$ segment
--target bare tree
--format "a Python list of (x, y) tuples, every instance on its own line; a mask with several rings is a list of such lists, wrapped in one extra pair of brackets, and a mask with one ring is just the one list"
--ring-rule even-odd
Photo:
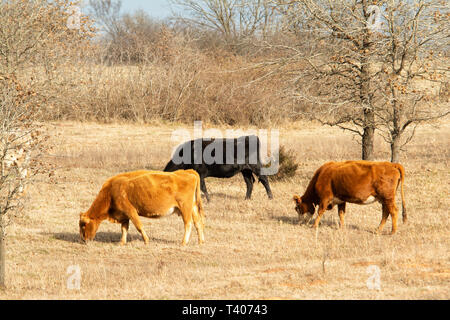
[(362, 159), (368, 160), (373, 159), (373, 148), (375, 132), (375, 115), (373, 107), (373, 94), (370, 80), (374, 75), (372, 48), (373, 35), (367, 22), (370, 17), (369, 5), (368, 1), (321, 1), (303, 0), (280, 4), (290, 15), (290, 23), (296, 23), (295, 16), (310, 27), (303, 32), (314, 38), (308, 48), (302, 47), (301, 55), (294, 46), (291, 49), (302, 63), (296, 75), (292, 95), (300, 102), (311, 106), (311, 115), (323, 123), (340, 127), (353, 132), (361, 136), (362, 152)]
[(27, 186), (35, 175), (43, 172), (51, 174), (41, 156), (46, 149), (47, 135), (43, 134), (44, 128), (37, 121), (45, 103), (53, 98), (46, 95), (48, 87), (53, 85), (52, 78), (48, 77), (44, 84), (38, 83), (32, 71), (49, 73), (58, 66), (62, 57), (69, 56), (73, 45), (80, 45), (91, 30), (88, 20), (82, 15), (73, 15), (73, 7), (78, 3), (64, 0), (36, 0), (32, 1), (11, 0), (0, 2), (0, 167), (0, 287), (5, 287), (5, 227), (12, 222), (14, 216), (20, 214), (24, 204), (24, 196)]
[(374, 105), (376, 117), (377, 127), (391, 147), (391, 162), (399, 162), (401, 148), (407, 144), (413, 138), (416, 126), (426, 121), (444, 117), (450, 113), (447, 101), (439, 101), (439, 89), (449, 81), (448, 59), (444, 57), (449, 45), (450, 30), (450, 10), (444, 1), (388, 1), (380, 10), (383, 24), (378, 30), (378, 36), (375, 43), (379, 72), (374, 85), (376, 92), (376, 101)]
[[(12, 1), (0, 1), (0, 74), (11, 74), (23, 67), (37, 64), (41, 65), (47, 63), (46, 67), (48, 72), (50, 60), (54, 61), (56, 56), (66, 55), (72, 45), (82, 41), (88, 33), (93, 31), (90, 22), (78, 12), (73, 12), (73, 8), (79, 8), (78, 1), (58, 0), (50, 1), (46, 0), (24, 1), (12, 0)], [(74, 29), (70, 29), (69, 22), (71, 18), (79, 19), (78, 24)]]
[(89, 0), (90, 14), (99, 26), (102, 32), (100, 40), (105, 51), (104, 58), (109, 63), (144, 63), (152, 60), (157, 53), (158, 42), (167, 28), (166, 23), (152, 18), (143, 10), (137, 10), (133, 13), (121, 13), (121, 0)]
[(121, 10), (122, 4), (121, 0), (89, 0), (90, 13), (101, 28), (109, 37), (113, 38), (117, 36), (121, 33), (122, 29), (121, 20)]
[(10, 76), (0, 76), (0, 201), (0, 287), (5, 287), (5, 246), (6, 228), (13, 220), (14, 216), (20, 214), (23, 207), (23, 197), (26, 192), (26, 188), (33, 176), (46, 171), (46, 167), (39, 158), (43, 151), (47, 138), (42, 127), (34, 122), (39, 108), (39, 102), (36, 93), (25, 87), (12, 75)]
[[(361, 136), (362, 159), (369, 160), (374, 158), (373, 151), (375, 129), (383, 130), (388, 141), (399, 140), (409, 125), (444, 115), (447, 112), (432, 112), (425, 116), (420, 110), (424, 109), (422, 104), (430, 100), (417, 93), (417, 85), (413, 85), (415, 79), (431, 77), (435, 71), (445, 65), (436, 64), (436, 68), (426, 67), (431, 60), (427, 58), (431, 48), (443, 44), (448, 37), (448, 10), (442, 1), (434, 0), (399, 1), (395, 0), (378, 1), (360, 0), (320, 1), (306, 0), (278, 1), (279, 10), (287, 17), (285, 31), (290, 32), (294, 23), (296, 33), (310, 40), (309, 46), (299, 42), (276, 47), (284, 50), (286, 54), (282, 59), (271, 61), (270, 65), (284, 66), (281, 70), (290, 76), (291, 91), (287, 93), (309, 108), (309, 115), (325, 124), (339, 127)], [(393, 148), (393, 161), (398, 160), (397, 142)], [(449, 81), (442, 69), (440, 81)], [(409, 99), (400, 104), (400, 93)], [(433, 58), (443, 53), (435, 50)]]
[(177, 16), (177, 19), (182, 21), (186, 24), (206, 29), (212, 30), (222, 35), (224, 41), (228, 44), (234, 44), (238, 41), (249, 37), (258, 36), (265, 38), (270, 31), (274, 19), (274, 3), (270, 0), (202, 0), (198, 1), (190, 0), (171, 0), (171, 3), (177, 7), (184, 10), (185, 14)]

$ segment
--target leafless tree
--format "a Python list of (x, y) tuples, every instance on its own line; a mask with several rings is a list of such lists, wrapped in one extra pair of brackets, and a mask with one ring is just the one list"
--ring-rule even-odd
[(5, 246), (6, 228), (13, 220), (16, 215), (20, 214), (23, 207), (23, 201), (27, 186), (35, 175), (39, 173), (48, 172), (40, 157), (44, 150), (47, 138), (42, 127), (36, 124), (35, 120), (39, 106), (39, 100), (34, 92), (20, 84), (13, 74), (9, 76), (0, 76), (0, 287), (5, 287)]
[(100, 36), (101, 47), (103, 47), (105, 52), (103, 58), (108, 63), (145, 63), (153, 59), (156, 53), (159, 41), (167, 27), (165, 22), (153, 19), (144, 10), (137, 10), (132, 13), (121, 13), (121, 6), (122, 4), (120, 0), (89, 0), (90, 14), (99, 26), (101, 31)]
[(89, 0), (88, 5), (89, 3), (90, 13), (93, 17), (95, 19), (96, 23), (100, 25), (101, 30), (106, 33), (109, 37), (113, 38), (119, 35), (122, 31), (121, 14), (121, 10), (122, 4), (121, 0)]
[(376, 101), (374, 105), (377, 128), (391, 147), (391, 162), (399, 162), (401, 149), (413, 138), (416, 126), (424, 122), (443, 117), (450, 113), (448, 102), (439, 100), (439, 89), (449, 81), (450, 70), (448, 68), (449, 59), (445, 58), (445, 52), (448, 48), (450, 33), (450, 9), (444, 1), (387, 1), (381, 12), (383, 25), (377, 31), (378, 36), (374, 44), (377, 62), (379, 61), (377, 68), (378, 72), (374, 86)]
[(48, 164), (43, 161), (41, 155), (46, 149), (47, 136), (43, 132), (43, 127), (38, 121), (43, 104), (53, 97), (46, 96), (46, 88), (53, 85), (51, 76), (42, 84), (34, 80), (33, 70), (49, 73), (57, 67), (60, 58), (68, 55), (74, 45), (79, 45), (91, 30), (88, 21), (76, 11), (74, 16), (72, 11), (77, 1), (55, 0), (51, 1), (43, 0), (26, 1), (20, 0), (0, 1), (0, 167), (0, 287), (5, 287), (5, 228), (22, 209), (27, 185), (32, 181), (32, 177), (40, 173), (52, 174), (48, 169)]
[[(72, 9), (80, 7), (77, 1), (59, 0), (47, 1), (49, 0), (24, 1), (13, 0), (0, 2), (0, 73), (5, 74), (11, 74), (24, 67), (38, 64), (46, 66), (46, 71), (52, 67), (50, 61), (54, 61), (57, 56), (66, 55), (73, 44), (78, 45), (87, 34), (93, 31), (89, 22), (81, 13)], [(69, 23), (73, 17), (76, 22), (73, 29), (70, 28)]]
[(448, 82), (448, 76), (445, 64), (437, 63), (436, 58), (443, 55), (442, 50), (443, 46), (448, 46), (449, 18), (445, 2), (434, 0), (399, 1), (395, 0), (376, 1), (362, 0), (341, 0), (337, 1), (319, 0), (299, 0), (295, 1), (278, 1), (278, 8), (285, 16), (285, 31), (291, 33), (294, 25), (298, 40), (302, 34), (310, 41), (307, 46), (299, 41), (273, 48), (286, 51), (283, 58), (265, 64), (280, 66), (279, 70), (289, 76), (290, 90), (288, 94), (309, 108), (309, 115), (325, 124), (339, 127), (353, 132), (361, 137), (362, 159), (372, 160), (375, 130), (380, 129), (392, 147), (392, 161), (398, 161), (399, 140), (407, 143), (410, 139), (403, 136), (410, 125), (445, 115), (445, 110), (424, 113), (424, 104), (431, 101), (431, 97), (419, 93), (417, 80), (421, 79)]
[(257, 36), (263, 39), (269, 34), (274, 23), (275, 16), (274, 3), (270, 0), (202, 0), (198, 1), (190, 0), (171, 0), (172, 5), (184, 10), (185, 14), (178, 14), (177, 19), (182, 21), (186, 24), (205, 29), (214, 31), (221, 35), (226, 44), (233, 44), (247, 38)]

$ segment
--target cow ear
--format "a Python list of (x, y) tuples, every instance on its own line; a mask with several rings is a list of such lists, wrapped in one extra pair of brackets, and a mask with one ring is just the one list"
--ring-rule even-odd
[(297, 204), (300, 204), (302, 201), (301, 197), (297, 195), (295, 195), (294, 194), (293, 199)]

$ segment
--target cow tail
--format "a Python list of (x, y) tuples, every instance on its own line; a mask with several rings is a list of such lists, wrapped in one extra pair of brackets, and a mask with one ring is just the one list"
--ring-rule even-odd
[(196, 178), (196, 182), (195, 199), (195, 204), (197, 205), (199, 212), (199, 213), (202, 218), (202, 220), (205, 216), (202, 204), (201, 197), (200, 183), (200, 179), (199, 176), (197, 180)]
[(400, 164), (396, 164), (396, 166), (400, 173), (400, 183), (401, 191), (402, 207), (402, 211), (403, 223), (406, 223), (407, 221), (407, 216), (405, 204), (404, 189), (404, 182), (405, 172), (404, 167)]

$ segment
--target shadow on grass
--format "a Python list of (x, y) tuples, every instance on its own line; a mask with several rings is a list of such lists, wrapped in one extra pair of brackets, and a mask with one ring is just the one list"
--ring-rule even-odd
[[(95, 242), (108, 243), (115, 243), (120, 244), (121, 235), (120, 233), (110, 232), (98, 232), (95, 237), (93, 241)], [(80, 239), (79, 233), (61, 232), (57, 233), (48, 233), (54, 239), (74, 243), (82, 243)], [(137, 234), (127, 234), (127, 243), (133, 242), (135, 241), (144, 243), (141, 235)], [(155, 238), (150, 236), (150, 244), (153, 242), (165, 244), (173, 244), (178, 243), (177, 241), (162, 239)]]
[(227, 193), (218, 192), (216, 193), (210, 193), (210, 197), (212, 201), (215, 198), (230, 199), (241, 200), (245, 200), (245, 194), (244, 194), (241, 196), (227, 194)]
[[(312, 228), (313, 225), (316, 217), (310, 220), (307, 224), (301, 223), (300, 224), (299, 219), (298, 217), (276, 216), (272, 216), (271, 219), (287, 224), (296, 225), (304, 227)], [(324, 219), (322, 218), (320, 222), (319, 227), (328, 227), (333, 228), (337, 230), (340, 229), (339, 223), (334, 220), (330, 219)], [(365, 232), (374, 233), (373, 230), (363, 229), (358, 226), (354, 225), (345, 224), (345, 229), (351, 230), (355, 230)]]
[[(338, 230), (339, 228), (340, 230), (340, 224), (336, 220), (328, 219), (322, 219), (320, 222), (319, 227), (321, 226), (333, 228)], [(344, 228), (347, 229), (352, 230), (365, 231), (369, 231), (360, 228), (357, 226), (353, 225), (345, 224)], [(312, 219), (310, 223), (312, 227), (315, 219)]]
[(277, 216), (273, 216), (270, 218), (279, 222), (281, 221), (282, 223), (294, 225), (300, 225), (297, 217), (278, 216)]

